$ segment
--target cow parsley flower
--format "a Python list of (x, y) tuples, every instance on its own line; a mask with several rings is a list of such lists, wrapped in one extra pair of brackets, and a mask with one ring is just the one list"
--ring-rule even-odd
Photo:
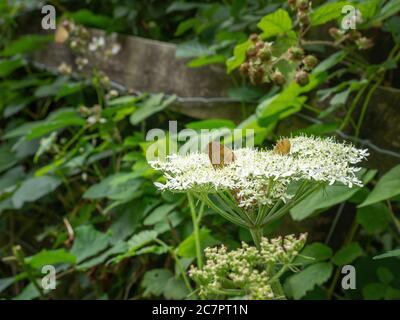
[(307, 235), (302, 233), (298, 238), (292, 235), (270, 239), (262, 238), (260, 244), (260, 250), (242, 242), (242, 247), (229, 252), (225, 246), (210, 248), (205, 248), (206, 263), (203, 268), (196, 268), (192, 266), (189, 272), (189, 276), (199, 285), (199, 295), (208, 298), (219, 298), (227, 296), (236, 296), (247, 299), (285, 299), (280, 287), (279, 277), (291, 266), (293, 261), (303, 247), (305, 243)]
[(167, 157), (166, 161), (155, 160), (150, 162), (152, 167), (163, 172), (166, 182), (156, 184), (160, 190), (170, 190), (174, 192), (190, 192), (228, 220), (251, 231), (256, 243), (261, 239), (260, 229), (267, 224), (281, 217), (294, 206), (321, 186), (337, 183), (343, 184), (351, 188), (355, 185), (362, 186), (362, 182), (356, 175), (361, 168), (355, 166), (369, 155), (367, 150), (358, 149), (350, 144), (337, 142), (332, 138), (326, 138), (300, 136), (287, 139), (290, 149), (286, 152), (280, 153), (273, 150), (260, 150), (245, 148), (233, 150), (235, 157), (234, 161), (219, 168), (214, 168), (207, 154), (203, 153), (195, 153), (184, 155), (173, 154)]

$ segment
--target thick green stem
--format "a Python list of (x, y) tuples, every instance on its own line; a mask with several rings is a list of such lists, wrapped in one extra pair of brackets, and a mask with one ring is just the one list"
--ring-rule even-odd
[(187, 195), (191, 214), (193, 227), (193, 235), (194, 233), (196, 251), (197, 261), (198, 268), (201, 269), (203, 265), (202, 258), (201, 246), (200, 242), (199, 225), (200, 222), (196, 215), (196, 212), (193, 197), (188, 191)]
[(261, 239), (263, 235), (263, 231), (262, 228), (260, 228), (254, 227), (256, 228), (249, 229), (255, 245), (259, 251), (261, 248)]
[(282, 286), (279, 280), (279, 279), (271, 283), (271, 287), (273, 292), (274, 292), (275, 297), (279, 297), (280, 300), (286, 300), (286, 297)]

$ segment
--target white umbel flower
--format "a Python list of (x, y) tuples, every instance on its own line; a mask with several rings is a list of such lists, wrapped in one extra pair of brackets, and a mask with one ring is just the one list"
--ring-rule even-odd
[(258, 150), (247, 148), (234, 150), (235, 156), (235, 161), (219, 169), (214, 169), (206, 153), (196, 153), (185, 155), (169, 155), (165, 161), (150, 161), (152, 167), (163, 172), (166, 178), (166, 184), (157, 183), (157, 187), (162, 190), (169, 190), (177, 192), (191, 191), (200, 194), (228, 192), (237, 200), (239, 207), (246, 208), (251, 208), (264, 205), (271, 206), (279, 200), (285, 203), (293, 198), (294, 194), (287, 190), (292, 183), (304, 182), (309, 187), (313, 185), (330, 184), (337, 182), (344, 184), (351, 188), (353, 185), (362, 186), (362, 181), (355, 175), (361, 168), (354, 166), (368, 156), (367, 150), (358, 149), (349, 144), (340, 143), (331, 138), (325, 138), (300, 136), (289, 139), (291, 147), (289, 154), (279, 155), (270, 150)]

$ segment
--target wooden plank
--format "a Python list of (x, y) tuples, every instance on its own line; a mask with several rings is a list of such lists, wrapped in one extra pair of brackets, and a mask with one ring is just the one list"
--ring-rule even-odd
[[(238, 122), (242, 117), (242, 110), (241, 105), (238, 101), (228, 98), (228, 90), (232, 85), (232, 80), (227, 74), (224, 66), (215, 64), (196, 68), (187, 68), (187, 63), (190, 59), (176, 58), (176, 45), (158, 41), (131, 36), (117, 35), (116, 40), (121, 46), (120, 52), (105, 63), (99, 60), (89, 61), (89, 66), (82, 71), (89, 73), (92, 65), (99, 65), (101, 70), (105, 72), (114, 83), (118, 84), (131, 91), (136, 92), (163, 93), (178, 96), (177, 102), (171, 108), (193, 117), (202, 119), (213, 118), (228, 118)], [(45, 49), (36, 53), (33, 58), (35, 62), (55, 71), (62, 62), (74, 66), (75, 54), (65, 44), (50, 43)], [(93, 36), (106, 36), (104, 31), (89, 29)], [(251, 107), (248, 114), (255, 109)]]

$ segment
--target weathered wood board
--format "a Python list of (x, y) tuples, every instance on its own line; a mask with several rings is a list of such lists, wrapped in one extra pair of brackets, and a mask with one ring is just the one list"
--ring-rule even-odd
[[(238, 123), (243, 119), (243, 111), (241, 103), (228, 97), (228, 91), (232, 84), (232, 79), (226, 73), (224, 65), (211, 65), (198, 68), (187, 68), (188, 59), (176, 58), (176, 45), (132, 36), (117, 35), (117, 42), (121, 44), (121, 51), (106, 63), (97, 62), (114, 83), (134, 92), (141, 92), (175, 94), (178, 98), (170, 108), (197, 119), (222, 118), (231, 119)], [(400, 90), (392, 88), (380, 87), (372, 96), (364, 123), (361, 137), (369, 141), (380, 148), (388, 150), (385, 154), (373, 149), (370, 161), (370, 165), (385, 170), (400, 162), (400, 111), (398, 107), (398, 101), (400, 101)], [(63, 62), (73, 65), (75, 56), (66, 45), (51, 43), (47, 48), (34, 55), (34, 61), (43, 65), (47, 68), (56, 69)], [(287, 130), (307, 126), (308, 122), (303, 119), (293, 118), (285, 120), (282, 124)], [(245, 112), (250, 115), (256, 106), (247, 104)], [(90, 29), (96, 36), (105, 35), (103, 31)], [(296, 125), (291, 124), (294, 120)]]
[[(89, 65), (96, 63), (109, 77), (112, 81), (134, 92), (164, 93), (178, 96), (177, 102), (171, 107), (180, 112), (199, 119), (216, 118), (229, 118), (239, 122), (242, 115), (241, 103), (228, 97), (228, 90), (232, 85), (232, 79), (227, 74), (223, 65), (212, 65), (196, 68), (187, 68), (187, 63), (190, 59), (176, 58), (176, 45), (132, 36), (117, 35), (117, 41), (121, 46), (120, 52), (105, 62), (97, 61), (89, 61)], [(63, 62), (73, 66), (75, 57), (68, 47), (62, 44), (51, 43), (43, 50), (35, 54), (34, 61), (52, 69), (56, 69)], [(95, 36), (104, 36), (104, 32), (97, 30), (90, 30)]]

